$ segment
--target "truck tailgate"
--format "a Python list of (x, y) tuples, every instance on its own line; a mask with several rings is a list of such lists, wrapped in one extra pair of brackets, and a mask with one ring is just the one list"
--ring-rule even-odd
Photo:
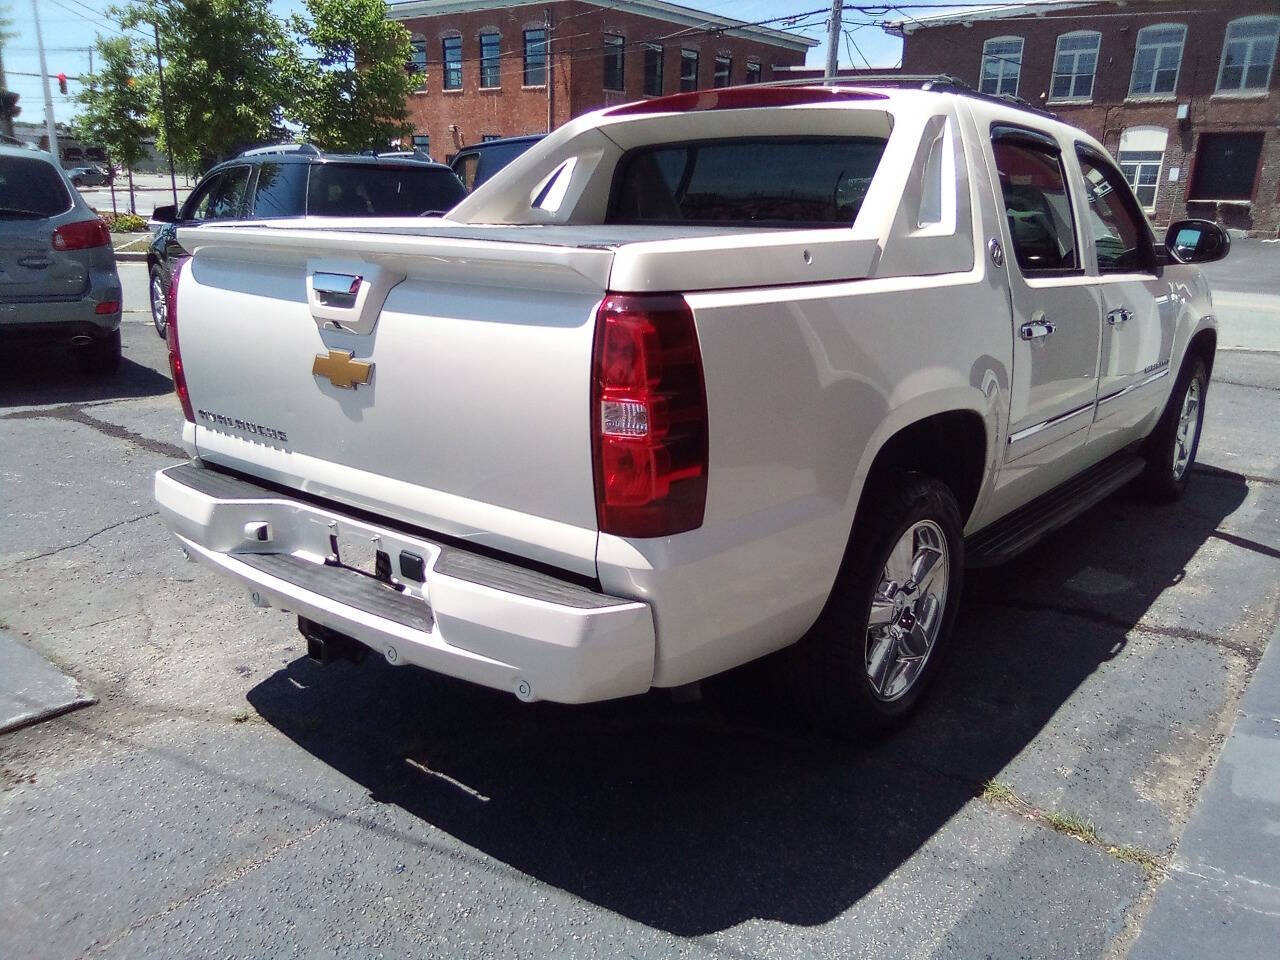
[(178, 307), (181, 355), (196, 421), (195, 442), (201, 459), (404, 522), (594, 577), (596, 524), (589, 412), (594, 315), (608, 281), (612, 251), (460, 239), (436, 235), (398, 235), (248, 227), (203, 227), (181, 232), (181, 243), (194, 254), (179, 280)]

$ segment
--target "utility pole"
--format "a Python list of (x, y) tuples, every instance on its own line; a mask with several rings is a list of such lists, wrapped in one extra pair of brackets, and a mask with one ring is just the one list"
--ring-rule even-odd
[(843, 0), (832, 0), (832, 4), (829, 22), (827, 56), (825, 79), (830, 82), (837, 76), (838, 70), (839, 41), (841, 34)]
[(552, 24), (550, 8), (544, 8), (544, 29), (545, 33), (544, 52), (544, 78), (546, 85), (546, 104), (547, 108), (546, 131), (549, 135), (553, 128), (553, 111), (554, 107), (553, 94), (553, 84), (551, 50), (551, 40)]
[(37, 0), (32, 0), (34, 18), (44, 99), (46, 128), (50, 152), (61, 167), (60, 153), (57, 142), (52, 99), (50, 88), (38, 9)]
[(174, 206), (179, 205), (176, 190), (176, 176), (174, 163), (168, 105), (162, 62), (162, 55), (158, 23), (153, 21), (155, 48), (164, 130), (166, 141), (166, 149), (169, 169), (171, 177), (171, 187)]

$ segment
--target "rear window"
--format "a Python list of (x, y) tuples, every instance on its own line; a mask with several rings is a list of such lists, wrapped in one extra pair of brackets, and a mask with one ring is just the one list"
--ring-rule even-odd
[(414, 167), (409, 165), (381, 167), (358, 165), (317, 164), (311, 168), (307, 208), (308, 216), (415, 216), (427, 213), (444, 213), (463, 199), (466, 191), (458, 177), (447, 169)]
[(64, 213), (72, 207), (72, 200), (60, 175), (50, 163), (34, 158), (0, 156), (0, 218), (44, 218)]
[(882, 137), (847, 138), (761, 138), (700, 141), (640, 148), (625, 156), (616, 174), (609, 218), (610, 223), (723, 224), (766, 226), (814, 226), (847, 225), (854, 222), (888, 140)]

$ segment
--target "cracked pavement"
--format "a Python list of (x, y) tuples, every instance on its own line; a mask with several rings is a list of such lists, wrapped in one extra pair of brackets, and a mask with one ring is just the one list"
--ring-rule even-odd
[[(125, 325), (125, 368), (114, 382), (86, 384), (56, 360), (2, 371), (0, 479), (6, 522), (0, 530), (0, 624), (98, 695), (99, 705), (0, 738), (0, 955), (29, 958), (226, 956), (643, 957), (1122, 957), (1129, 951), (1280, 612), (1280, 355), (1238, 351), (1218, 355), (1197, 476), (1181, 504), (1156, 508), (1120, 493), (1004, 568), (971, 574), (955, 642), (932, 695), (912, 727), (885, 744), (864, 750), (811, 738), (779, 716), (747, 676), (710, 686), (702, 703), (675, 704), (661, 694), (581, 708), (536, 704), (379, 661), (314, 667), (288, 617), (260, 609), (208, 569), (185, 563), (151, 507), (151, 472), (181, 456), (163, 345), (144, 323)], [(1052, 828), (1050, 813), (1090, 823), (1102, 843), (1084, 843)], [(1006, 785), (1030, 811), (980, 798), (990, 780)], [(1162, 866), (1153, 873), (1107, 849), (1124, 845)]]

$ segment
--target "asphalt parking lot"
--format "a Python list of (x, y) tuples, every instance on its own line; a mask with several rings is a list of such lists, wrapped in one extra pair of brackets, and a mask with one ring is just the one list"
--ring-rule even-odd
[[(1227, 313), (1196, 472), (1185, 499), (1155, 508), (1121, 492), (1008, 566), (971, 577), (953, 649), (931, 697), (908, 731), (872, 749), (838, 745), (796, 731), (746, 684), (721, 685), (700, 703), (678, 704), (659, 694), (584, 708), (536, 704), (377, 661), (316, 667), (288, 617), (260, 609), (211, 571), (184, 562), (151, 505), (150, 474), (181, 457), (164, 348), (141, 311), (126, 318), (124, 368), (113, 381), (83, 382), (62, 359), (0, 361), (0, 478), (6, 522), (0, 529), (0, 627), (77, 678), (100, 703), (0, 738), (0, 956), (33, 958), (221, 956), (644, 957), (1123, 957), (1132, 949), (1280, 612), (1280, 352), (1265, 345), (1280, 327), (1274, 290), (1247, 290), (1262, 318)], [(1276, 265), (1280, 247), (1252, 246), (1246, 255)]]

